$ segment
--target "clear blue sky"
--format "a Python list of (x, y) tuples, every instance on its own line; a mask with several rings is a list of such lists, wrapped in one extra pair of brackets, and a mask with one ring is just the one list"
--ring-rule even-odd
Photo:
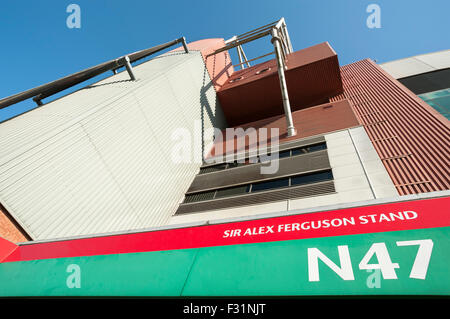
[[(365, 58), (376, 59), (379, 63), (401, 58), (450, 48), (450, 0), (444, 0), (295, 0), (229, 0), (225, 1), (203, 0), (166, 1), (134, 0), (121, 1), (111, 0), (37, 0), (2, 0), (0, 18), (1, 59), (0, 98), (20, 92), (127, 53), (153, 46), (183, 36), (187, 38), (188, 42), (204, 38), (220, 37), (227, 38), (284, 17), (287, 23), (295, 51), (327, 40), (338, 54), (341, 66)], [(73, 2), (81, 7), (81, 29), (69, 29), (66, 25), (66, 7)], [(381, 9), (381, 29), (370, 29), (365, 25), (368, 14), (365, 7), (372, 3), (378, 4)], [(36, 106), (31, 99), (0, 111), (0, 122), (12, 116)], [(266, 42), (260, 41), (246, 50), (248, 57), (268, 52), (270, 48)]]

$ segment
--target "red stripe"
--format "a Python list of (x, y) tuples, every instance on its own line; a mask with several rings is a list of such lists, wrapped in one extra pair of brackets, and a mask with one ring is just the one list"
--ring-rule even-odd
[(18, 246), (11, 242), (7, 240), (0, 237), (0, 262), (1, 264), (2, 260), (7, 258), (12, 252), (18, 248)]
[[(7, 262), (55, 258), (130, 253), (193, 248), (289, 240), (338, 236), (425, 228), (444, 227), (450, 226), (450, 214), (446, 211), (450, 204), (450, 197), (430, 199), (345, 209), (315, 213), (295, 215), (223, 224), (147, 232), (91, 238), (52, 242), (20, 246), (3, 262)], [(355, 219), (355, 225), (338, 226), (325, 228), (294, 231), (277, 231), (279, 225), (296, 223), (300, 224), (313, 221), (317, 224), (319, 220), (332, 220), (337, 218), (350, 220)], [(376, 214), (376, 221), (381, 214), (398, 213), (398, 212), (411, 211), (417, 213), (417, 218), (391, 221), (384, 221), (372, 223), (370, 218), (366, 218), (369, 222), (365, 224), (360, 223), (360, 217)], [(269, 232), (261, 235), (243, 235), (245, 230), (265, 226), (273, 226), (274, 233)], [(223, 237), (225, 230), (241, 229), (241, 236), (227, 238)], [(410, 217), (414, 217), (414, 213), (408, 213)], [(334, 220), (337, 226), (338, 220)]]

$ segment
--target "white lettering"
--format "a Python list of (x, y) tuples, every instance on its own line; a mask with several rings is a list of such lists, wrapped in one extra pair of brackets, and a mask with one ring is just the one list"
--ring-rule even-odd
[(410, 274), (409, 278), (421, 279), (425, 279), (427, 272), (432, 252), (433, 246), (433, 241), (430, 239), (426, 239), (422, 240), (402, 241), (395, 243), (399, 246), (403, 246), (420, 245), (412, 268)]
[(317, 248), (308, 248), (308, 265), (309, 281), (320, 281), (318, 260), (320, 259), (339, 276), (344, 280), (354, 280), (354, 276), (353, 272), (349, 253), (348, 246), (338, 246), (338, 250), (341, 267), (339, 267), (335, 264)]
[[(399, 265), (396, 263), (392, 263), (388, 252), (385, 243), (374, 243), (370, 248), (359, 264), (359, 269), (380, 269), (384, 279), (397, 279), (397, 274), (396, 276), (395, 268), (399, 268)], [(368, 264), (369, 261), (375, 253), (379, 264)]]

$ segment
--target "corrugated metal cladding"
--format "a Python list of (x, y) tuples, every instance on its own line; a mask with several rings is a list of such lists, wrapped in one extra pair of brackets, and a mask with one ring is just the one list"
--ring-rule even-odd
[(202, 133), (206, 143), (212, 139), (212, 133), (205, 130), (213, 126), (222, 128), (226, 126), (216, 95), (200, 53), (192, 51), (188, 53), (172, 53), (164, 55), (134, 67), (138, 82), (130, 81), (125, 71), (20, 116), (0, 124), (0, 201), (33, 239), (44, 239), (134, 229), (165, 224), (177, 208), (200, 166), (201, 162), (177, 163), (171, 160), (172, 149), (178, 141), (172, 140), (172, 134), (177, 128), (187, 129), (191, 134), (190, 138), (201, 141)]
[(449, 166), (449, 152), (450, 128), (449, 121), (442, 116), (370, 60), (364, 60), (349, 65), (343, 66), (341, 72), (344, 84), (344, 93), (331, 99), (332, 102), (346, 98), (351, 100), (358, 115), (397, 189), (400, 195), (445, 190), (450, 189)]

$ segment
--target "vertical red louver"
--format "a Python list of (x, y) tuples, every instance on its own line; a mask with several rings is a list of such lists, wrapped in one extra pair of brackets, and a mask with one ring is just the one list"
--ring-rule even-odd
[(352, 102), (358, 116), (394, 183), (400, 195), (446, 190), (450, 188), (449, 171), (449, 143), (450, 131), (449, 121), (370, 60), (364, 60), (341, 67), (341, 74), (344, 86), (344, 93), (331, 98), (330, 102), (338, 101), (347, 98)]

